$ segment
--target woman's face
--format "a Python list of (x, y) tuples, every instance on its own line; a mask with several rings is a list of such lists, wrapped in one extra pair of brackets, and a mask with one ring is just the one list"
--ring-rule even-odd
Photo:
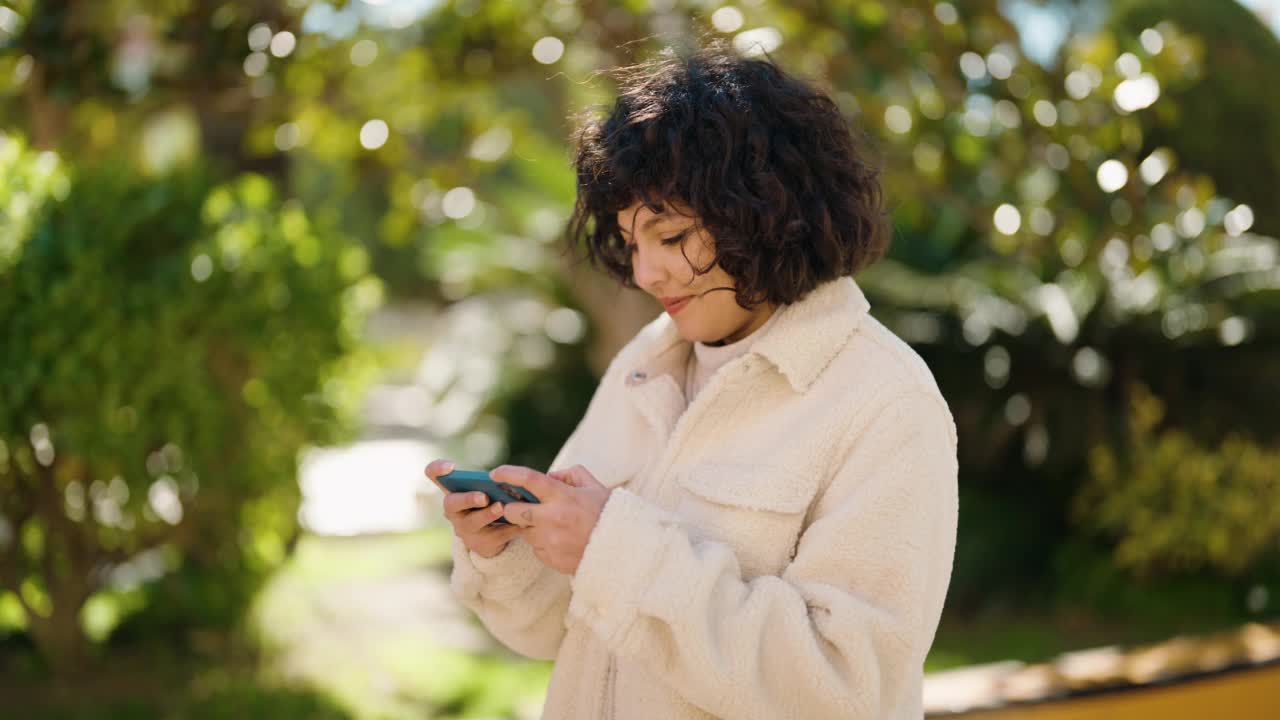
[(766, 322), (777, 306), (765, 303), (750, 310), (742, 309), (735, 301), (735, 281), (717, 263), (708, 272), (695, 276), (694, 270), (706, 267), (714, 257), (714, 238), (697, 224), (697, 218), (690, 207), (677, 202), (667, 201), (663, 213), (655, 213), (638, 201), (617, 214), (617, 220), (623, 237), (631, 249), (633, 279), (637, 286), (663, 303), (684, 340), (708, 343), (732, 343), (748, 335)]

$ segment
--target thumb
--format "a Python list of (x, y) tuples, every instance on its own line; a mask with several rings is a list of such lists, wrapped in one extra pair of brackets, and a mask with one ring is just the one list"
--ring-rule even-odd
[(579, 465), (561, 469), (548, 473), (549, 476), (559, 480), (570, 486), (577, 487), (582, 487), (597, 483), (594, 477), (586, 469)]
[(558, 480), (568, 485), (575, 486), (577, 485), (573, 477), (571, 468), (563, 468), (546, 473), (549, 477)]

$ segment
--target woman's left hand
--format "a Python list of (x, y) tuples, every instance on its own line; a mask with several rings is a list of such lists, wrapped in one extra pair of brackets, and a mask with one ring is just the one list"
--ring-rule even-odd
[(510, 522), (527, 528), (521, 535), (532, 547), (536, 556), (547, 566), (563, 574), (571, 575), (575, 573), (592, 532), (610, 495), (610, 489), (601, 484), (584, 466), (578, 465), (544, 474), (527, 467), (503, 465), (489, 471), (495, 481), (526, 488), (539, 499), (539, 503), (512, 502), (505, 504), (503, 516)]

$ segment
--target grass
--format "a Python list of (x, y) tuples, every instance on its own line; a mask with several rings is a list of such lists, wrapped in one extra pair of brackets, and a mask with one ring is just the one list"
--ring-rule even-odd
[(1033, 663), (1043, 662), (1066, 652), (1113, 645), (1128, 647), (1161, 641), (1177, 635), (1195, 635), (1236, 627), (1243, 621), (1238, 615), (1205, 613), (1197, 616), (1191, 613), (1146, 615), (1122, 613), (1104, 614), (1088, 608), (1059, 607), (1055, 608), (1030, 607), (1026, 608), (996, 608), (961, 617), (953, 613), (944, 615), (925, 665), (926, 672), (935, 672), (970, 665), (1012, 660)]
[(282, 720), (343, 720), (352, 716), (322, 690), (301, 685), (269, 681), (256, 671), (256, 662), (241, 650), (226, 650), (217, 658), (151, 644), (111, 653), (110, 661), (83, 678), (63, 683), (45, 682), (33, 685), (29, 675), (8, 672), (13, 665), (36, 664), (30, 650), (7, 647), (3, 657), (6, 672), (0, 673), (0, 716), (36, 720), (210, 720), (226, 718), (278, 718)]
[(305, 537), (292, 559), (262, 592), (253, 611), (261, 644), (269, 650), (276, 674), (325, 688), (353, 718), (496, 717), (537, 718), (550, 674), (550, 663), (523, 659), (495, 645), (471, 616), (455, 604), (448, 587), (451, 534), (446, 525), (408, 534), (352, 538)]
[[(451, 535), (445, 526), (405, 534), (351, 538), (304, 537), (291, 558), (262, 590), (250, 612), (252, 622), (245, 638), (203, 644), (204, 652), (147, 646), (114, 647), (92, 679), (68, 688), (31, 684), (29, 674), (7, 672), (21, 664), (28, 650), (0, 647), (0, 716), (50, 720), (203, 720), (207, 718), (271, 717), (275, 720), (387, 720), (437, 718), (538, 718), (552, 663), (521, 658), (497, 645), (470, 614), (453, 602), (448, 585)], [(1208, 631), (1228, 624), (1222, 617), (1190, 618), (1187, 613), (1105, 618), (1094, 612), (1005, 607), (965, 617), (947, 613), (926, 663), (926, 671), (1011, 659), (1037, 663), (1064, 651), (1104, 645), (1149, 642), (1180, 633)]]
[(436, 718), (536, 718), (540, 711), (552, 664), (520, 658), (495, 645), (472, 618), (449, 599), (448, 576), (451, 537), (447, 526), (412, 533), (356, 538), (303, 537), (292, 557), (261, 591), (249, 613), (251, 621), (245, 636), (201, 645), (215, 650), (174, 649), (155, 644), (111, 648), (91, 677), (63, 687), (47, 682), (32, 683), (37, 663), (30, 648), (11, 643), (0, 647), (0, 716), (38, 720), (204, 720), (208, 718), (271, 718), (275, 720), (386, 720)]

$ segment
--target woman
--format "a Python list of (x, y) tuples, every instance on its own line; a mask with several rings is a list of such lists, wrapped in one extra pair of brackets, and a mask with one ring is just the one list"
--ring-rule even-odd
[[(493, 503), (467, 493), (446, 494), (443, 510), (455, 528), (453, 589), (501, 642), (527, 657), (556, 659), (542, 717), (559, 719), (724, 718), (921, 718), (922, 665), (934, 635), (950, 579), (958, 508), (955, 426), (931, 373), (919, 356), (871, 316), (853, 274), (883, 255), (888, 242), (876, 171), (869, 167), (834, 102), (764, 59), (747, 59), (715, 42), (684, 58), (665, 51), (656, 61), (622, 71), (622, 91), (607, 118), (587, 121), (575, 136), (579, 197), (567, 238), (628, 287), (638, 287), (662, 301), (667, 311), (643, 328), (611, 361), (585, 413), (547, 473), (506, 464), (491, 471), (495, 480), (529, 488), (542, 503)], [(426, 468), (433, 480), (453, 467), (439, 459)], [(501, 515), (513, 525), (490, 524)]]

